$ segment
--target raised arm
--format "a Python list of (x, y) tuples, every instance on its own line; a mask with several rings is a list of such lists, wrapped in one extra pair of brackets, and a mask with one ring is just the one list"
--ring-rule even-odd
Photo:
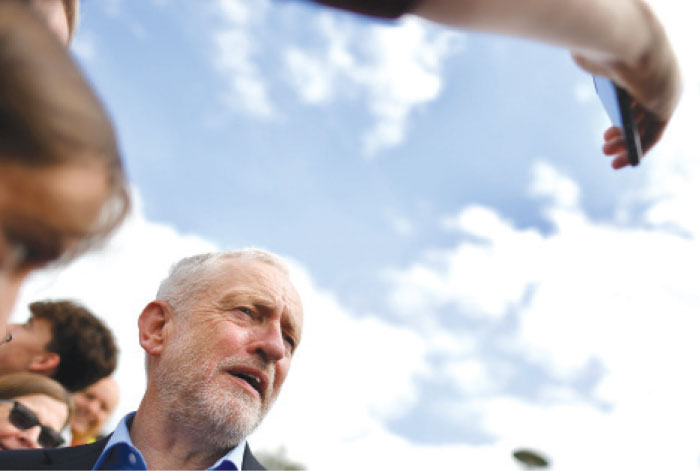
[[(454, 27), (526, 38), (559, 46), (569, 50), (577, 64), (586, 71), (609, 77), (628, 91), (634, 100), (633, 107), (637, 117), (644, 151), (648, 151), (660, 138), (678, 102), (681, 87), (678, 63), (662, 26), (644, 0), (317, 0), (324, 3), (364, 13), (390, 17), (409, 12), (438, 23)], [(611, 129), (606, 131), (604, 153), (614, 156), (613, 167), (620, 168), (628, 164), (621, 133)]]
[[(645, 2), (641, 0), (421, 0), (414, 5), (413, 13), (436, 22), (452, 26), (522, 37), (557, 45), (570, 50), (577, 64), (587, 71), (609, 77), (628, 91), (635, 100), (634, 111), (637, 117), (643, 148), (645, 153), (658, 141), (676, 106), (680, 95), (680, 73), (677, 62), (663, 27)], [(614, 156), (613, 167), (619, 168), (628, 164), (621, 133), (615, 130), (607, 130), (605, 136), (604, 153)]]

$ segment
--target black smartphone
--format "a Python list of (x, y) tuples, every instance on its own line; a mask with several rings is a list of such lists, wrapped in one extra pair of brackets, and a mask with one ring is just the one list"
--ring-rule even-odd
[(641, 143), (637, 127), (630, 104), (630, 98), (628, 93), (609, 79), (601, 76), (594, 75), (593, 78), (596, 91), (604, 107), (614, 126), (622, 128), (626, 145), (629, 163), (633, 166), (638, 165), (642, 154), (642, 150)]

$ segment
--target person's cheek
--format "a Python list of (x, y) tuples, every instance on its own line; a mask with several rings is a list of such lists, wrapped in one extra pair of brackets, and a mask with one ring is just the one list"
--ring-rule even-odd
[(0, 272), (0, 336), (3, 336), (6, 325), (15, 302), (22, 283), (26, 277), (28, 273), (16, 274), (9, 274)]

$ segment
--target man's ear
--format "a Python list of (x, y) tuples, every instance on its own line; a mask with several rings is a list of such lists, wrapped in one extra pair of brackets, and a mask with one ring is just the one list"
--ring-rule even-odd
[(159, 355), (162, 351), (165, 339), (170, 328), (173, 318), (173, 313), (166, 301), (156, 300), (149, 303), (143, 310), (138, 319), (139, 335), (140, 344), (147, 354), (152, 355)]
[(53, 352), (44, 352), (33, 357), (27, 367), (28, 371), (48, 376), (52, 376), (55, 372), (60, 362), (60, 355)]

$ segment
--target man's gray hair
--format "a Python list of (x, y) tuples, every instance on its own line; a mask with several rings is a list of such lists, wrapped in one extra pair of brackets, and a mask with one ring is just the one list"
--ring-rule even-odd
[(216, 276), (217, 270), (224, 262), (234, 259), (253, 260), (265, 263), (277, 268), (285, 274), (289, 276), (289, 271), (286, 263), (280, 256), (265, 250), (254, 248), (247, 248), (238, 250), (201, 254), (184, 258), (175, 264), (171, 269), (168, 277), (161, 282), (157, 294), (157, 299), (167, 302), (176, 313), (182, 309), (187, 307), (197, 294), (213, 281)]

